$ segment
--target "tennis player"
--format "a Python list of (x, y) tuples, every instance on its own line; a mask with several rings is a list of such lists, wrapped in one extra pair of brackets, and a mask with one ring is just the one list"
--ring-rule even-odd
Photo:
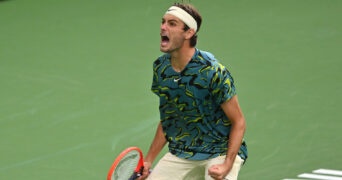
[[(144, 160), (144, 171), (140, 179), (159, 180), (195, 180), (210, 179), (221, 180), (225, 179), (236, 180), (240, 169), (247, 157), (247, 148), (243, 138), (246, 126), (245, 119), (239, 105), (233, 78), (227, 68), (218, 62), (211, 53), (200, 50), (195, 47), (197, 42), (197, 33), (201, 26), (202, 18), (198, 11), (192, 5), (183, 3), (174, 3), (163, 16), (160, 28), (160, 34), (161, 38), (160, 49), (163, 53), (153, 64), (153, 77), (152, 90), (159, 98), (160, 121), (154, 138)], [(166, 144), (168, 144), (168, 152), (159, 161), (149, 174), (153, 162)]]

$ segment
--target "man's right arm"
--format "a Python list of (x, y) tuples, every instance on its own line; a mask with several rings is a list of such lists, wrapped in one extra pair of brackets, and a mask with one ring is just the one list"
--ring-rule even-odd
[(151, 167), (155, 159), (158, 155), (165, 145), (167, 141), (166, 141), (163, 130), (161, 124), (162, 123), (159, 123), (157, 128), (155, 136), (151, 144), (148, 152), (144, 159), (144, 166), (143, 175), (138, 179), (140, 180), (145, 179), (148, 175)]

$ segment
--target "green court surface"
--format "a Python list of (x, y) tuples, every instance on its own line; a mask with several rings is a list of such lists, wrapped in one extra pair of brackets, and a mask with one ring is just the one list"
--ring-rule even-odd
[[(119, 152), (129, 146), (139, 146), (146, 153), (153, 137), (159, 118), (157, 97), (150, 90), (152, 75), (152, 62), (161, 54), (159, 50), (159, 29), (162, 15), (174, 1), (148, 0), (125, 1), (109, 0), (1, 0), (0, 5), (0, 162), (0, 180), (7, 180), (62, 180), (96, 180), (105, 179), (112, 162)], [(240, 172), (240, 180), (267, 180), (298, 179), (297, 175), (322, 168), (327, 169), (342, 170), (342, 145), (341, 141), (342, 119), (342, 1), (338, 0), (219, 0), (209, 1), (191, 0), (203, 15), (204, 20), (200, 31), (198, 48), (212, 52), (224, 65), (228, 66), (235, 79), (240, 102), (248, 124), (246, 135), (249, 151), (249, 159)]]

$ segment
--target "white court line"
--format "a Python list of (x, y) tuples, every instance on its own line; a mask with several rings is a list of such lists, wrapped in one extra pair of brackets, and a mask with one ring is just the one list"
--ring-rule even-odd
[(319, 170), (314, 170), (313, 173), (323, 174), (332, 175), (338, 176), (342, 176), (342, 171), (337, 170), (323, 169), (317, 169)]
[(342, 177), (330, 176), (324, 175), (320, 175), (308, 173), (305, 173), (298, 175), (298, 177), (303, 178), (309, 178), (323, 180), (342, 180)]

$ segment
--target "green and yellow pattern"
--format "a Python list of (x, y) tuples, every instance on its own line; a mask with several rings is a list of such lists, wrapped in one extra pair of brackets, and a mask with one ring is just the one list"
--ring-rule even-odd
[[(234, 81), (228, 69), (217, 61), (212, 54), (196, 49), (196, 52), (189, 63), (181, 73), (175, 72), (171, 66), (169, 54), (165, 54), (159, 57), (153, 64), (153, 78), (152, 91), (160, 97), (160, 103), (159, 107), (161, 122), (166, 137), (169, 143), (169, 151), (179, 157), (194, 160), (201, 160), (225, 154), (227, 151), (227, 147), (231, 125), (230, 121), (219, 105), (236, 95)], [(245, 143), (242, 144), (240, 154), (244, 160), (247, 156), (247, 151)]]

